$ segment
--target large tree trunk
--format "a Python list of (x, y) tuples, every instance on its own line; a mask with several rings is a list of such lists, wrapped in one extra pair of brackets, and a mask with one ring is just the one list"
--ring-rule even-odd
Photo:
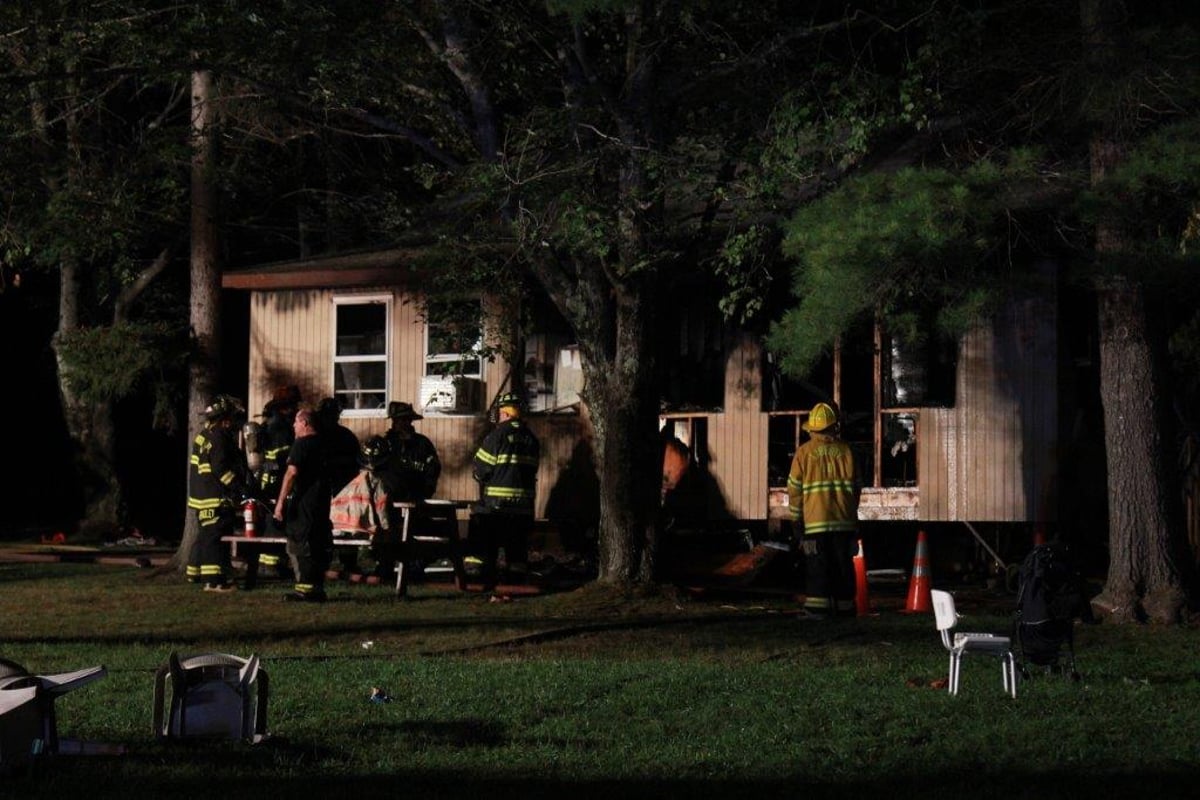
[(1099, 290), (1100, 358), (1100, 388), (1104, 414), (1106, 451), (1117, 456), (1108, 458), (1109, 532), (1110, 561), (1106, 585), (1094, 604), (1114, 622), (1135, 621), (1143, 616), (1155, 622), (1177, 622), (1185, 600), (1181, 577), (1173, 556), (1172, 492), (1166, 461), (1168, 450), (1163, 440), (1160, 403), (1162, 382), (1157, 375), (1146, 316), (1145, 292), (1137, 283), (1123, 279), (1112, 279)]
[[(217, 193), (212, 173), (215, 166), (216, 111), (212, 73), (204, 70), (193, 72), (192, 82), (191, 248), (190, 263), (190, 321), (193, 338), (193, 355), (189, 368), (188, 448), (199, 431), (203, 411), (217, 390), (217, 360), (220, 350), (220, 271), (218, 265)], [(187, 558), (198, 534), (196, 516), (186, 512), (182, 540), (171, 564), (180, 572), (186, 570)], [(188, 465), (186, 458), (182, 466), (187, 471)]]
[(596, 360), (597, 345), (580, 342), (587, 356), (585, 397), (595, 432), (595, 457), (600, 480), (599, 581), (613, 583), (647, 583), (654, 579), (656, 546), (654, 522), (661, 474), (661, 453), (657, 450), (658, 393), (654, 384), (652, 322), (648, 296), (639, 296), (636, 303), (617, 307), (616, 347), (610, 359)]
[[(1106, 277), (1097, 281), (1100, 357), (1100, 388), (1104, 418), (1108, 473), (1110, 563), (1106, 584), (1092, 605), (1113, 622), (1129, 622), (1145, 618), (1155, 622), (1177, 622), (1186, 599), (1180, 572), (1173, 556), (1173, 543), (1182, 533), (1175, 528), (1171, 502), (1175, 496), (1168, 466), (1170, 451), (1163, 440), (1165, 387), (1146, 310), (1146, 289), (1134, 277)], [(1120, 72), (1117, 41), (1125, 8), (1119, 0), (1080, 0), (1086, 56), (1096, 80), (1116, 80)], [(1125, 149), (1120, 125), (1121, 109), (1109, 109), (1109, 117), (1093, 134), (1090, 150), (1092, 184), (1097, 185), (1124, 159)], [(1102, 268), (1106, 259), (1123, 251), (1125, 243), (1118, 225), (1101, 219), (1095, 232), (1095, 251)]]

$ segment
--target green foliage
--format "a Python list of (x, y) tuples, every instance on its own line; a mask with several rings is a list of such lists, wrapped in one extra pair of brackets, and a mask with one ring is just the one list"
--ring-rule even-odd
[(1102, 221), (1120, 231), (1125, 252), (1114, 254), (1114, 262), (1147, 278), (1155, 276), (1173, 281), (1181, 268), (1189, 275), (1195, 270), (1196, 209), (1200, 206), (1200, 117), (1192, 117), (1160, 128), (1132, 146), (1126, 159), (1092, 190), (1082, 193), (1079, 200), (1080, 217), (1091, 226)]
[(792, 291), (798, 302), (770, 332), (769, 346), (780, 354), (783, 370), (802, 378), (839, 335), (864, 316), (879, 313), (895, 335), (911, 340), (928, 333), (916, 320), (929, 310), (937, 310), (939, 329), (948, 336), (962, 332), (1010, 282), (1012, 266), (999, 246), (1006, 243), (1007, 208), (1001, 190), (1026, 171), (1025, 162), (1017, 160), (1010, 168), (985, 161), (959, 173), (943, 169), (904, 169), (895, 173), (865, 175), (800, 209), (787, 223), (782, 252), (795, 261)]
[(126, 322), (98, 327), (82, 328), (59, 337), (55, 345), (64, 365), (65, 375), (73, 391), (85, 402), (100, 403), (115, 401), (129, 396), (140, 387), (153, 386), (159, 380), (174, 376), (187, 362), (186, 332), (176, 324), (160, 321), (134, 323)]
[(762, 225), (755, 225), (745, 231), (732, 234), (726, 239), (714, 266), (715, 274), (724, 280), (727, 288), (726, 293), (718, 301), (719, 308), (726, 319), (732, 319), (744, 324), (758, 317), (764, 311), (772, 277), (772, 262), (768, 256), (775, 248), (777, 237), (774, 230)]

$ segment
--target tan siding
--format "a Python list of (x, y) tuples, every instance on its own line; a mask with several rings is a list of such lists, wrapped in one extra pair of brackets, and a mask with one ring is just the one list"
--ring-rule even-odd
[[(1050, 303), (1015, 304), (1012, 310), (966, 336), (960, 346), (956, 402), (954, 408), (921, 408), (918, 415), (918, 501), (905, 500), (921, 520), (1022, 521), (1051, 518), (1045, 497), (1054, 478), (1057, 425), (1055, 316)], [(299, 384), (306, 400), (314, 401), (332, 392), (333, 292), (316, 290), (251, 292), (248, 408), (255, 417), (278, 385)], [(721, 412), (694, 414), (707, 420), (709, 467), (729, 512), (737, 518), (757, 521), (768, 517), (767, 460), (768, 415), (761, 411), (762, 378), (759, 345), (752, 336), (736, 336), (730, 345), (725, 382), (725, 406)], [(477, 495), (469, 464), (475, 448), (490, 427), (482, 411), (474, 415), (429, 415), (416, 426), (436, 443), (445, 466), (438, 496), (471, 500)], [(424, 368), (424, 330), (416, 297), (396, 290), (393, 305), (389, 396), (419, 404), (418, 387)], [(584, 416), (529, 417), (543, 444), (543, 464), (539, 479), (538, 515), (544, 515), (549, 493), (590, 429)], [(500, 360), (485, 366), (485, 403), (503, 389), (509, 366)], [(343, 420), (363, 440), (388, 428), (383, 414)], [(375, 288), (361, 292), (376, 295), (393, 290)]]
[(768, 417), (761, 409), (762, 376), (761, 371), (761, 349), (757, 340), (750, 335), (742, 334), (735, 337), (726, 360), (724, 412), (708, 415), (710, 471), (722, 493), (728, 511), (734, 518), (761, 520), (768, 517), (767, 441), (768, 435)]
[(412, 403), (416, 406), (421, 407), (421, 400), (418, 396), (420, 379), (424, 371), (424, 323), (421, 317), (419, 296), (412, 294), (400, 294), (393, 306), (393, 336), (391, 344), (393, 355), (391, 368), (392, 396), (396, 399)]
[(1055, 318), (1051, 304), (1033, 301), (1015, 304), (990, 325), (981, 326), (964, 337), (960, 347), (955, 408), (920, 410), (920, 518), (926, 520), (1017, 522), (1051, 518), (1055, 510), (1046, 502), (1056, 468), (1055, 460), (1057, 421)]

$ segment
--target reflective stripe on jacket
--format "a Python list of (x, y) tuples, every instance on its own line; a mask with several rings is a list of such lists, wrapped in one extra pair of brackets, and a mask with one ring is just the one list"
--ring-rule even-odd
[(194, 439), (189, 462), (189, 488), (188, 507), (197, 510), (200, 525), (205, 526), (218, 522), (218, 511), (232, 511), (234, 506), (233, 497), (243, 490), (243, 481), (240, 469), (240, 455), (231, 434), (222, 428), (205, 427)]
[(499, 424), (485, 439), (475, 454), (473, 467), (475, 479), (481, 483), (484, 507), (490, 511), (533, 514), (537, 474), (540, 457), (540, 443), (521, 419), (511, 419)]
[(787, 483), (790, 511), (794, 520), (803, 520), (805, 536), (827, 531), (854, 531), (857, 527), (858, 493), (854, 460), (850, 446), (836, 437), (812, 432), (810, 440), (799, 447), (794, 456)]

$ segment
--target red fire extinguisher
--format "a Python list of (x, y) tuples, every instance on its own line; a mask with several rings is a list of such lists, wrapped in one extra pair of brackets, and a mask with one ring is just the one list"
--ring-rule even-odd
[(243, 509), (244, 535), (247, 537), (255, 537), (257, 533), (256, 527), (257, 501), (253, 498), (247, 498), (243, 503)]

